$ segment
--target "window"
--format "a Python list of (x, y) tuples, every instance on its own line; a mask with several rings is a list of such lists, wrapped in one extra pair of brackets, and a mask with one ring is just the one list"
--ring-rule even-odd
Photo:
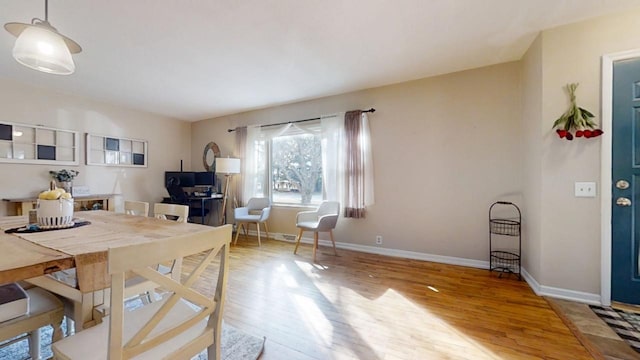
[(301, 126), (295, 126), (291, 125), (275, 133), (264, 132), (260, 140), (256, 141), (254, 149), (257, 162), (257, 168), (258, 178), (264, 180), (256, 182), (256, 196), (271, 196), (272, 202), (278, 204), (306, 205), (319, 204), (322, 200), (322, 156), (320, 134), (320, 122), (315, 122)]
[(322, 199), (322, 167), (320, 135), (305, 134), (285, 135), (274, 138), (271, 142), (271, 178), (272, 200), (275, 203), (302, 204), (319, 204)]
[(366, 113), (358, 111), (348, 112), (348, 118), (342, 113), (332, 115), (322, 116), (319, 120), (290, 123), (283, 126), (269, 125), (255, 125), (242, 128), (236, 137), (237, 145), (242, 162), (242, 175), (240, 179), (241, 201), (245, 202), (251, 197), (270, 197), (274, 204), (315, 205), (324, 200), (339, 201), (347, 209), (352, 209), (349, 217), (364, 217), (364, 207), (373, 204), (373, 166)]

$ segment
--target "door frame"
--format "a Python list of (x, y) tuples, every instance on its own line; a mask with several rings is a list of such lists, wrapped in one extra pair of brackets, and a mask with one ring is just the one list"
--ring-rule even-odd
[(602, 129), (604, 132), (602, 136), (601, 151), (601, 184), (600, 188), (601, 200), (601, 303), (605, 306), (611, 305), (611, 251), (612, 241), (611, 237), (612, 205), (611, 189), (612, 183), (611, 179), (612, 175), (612, 131), (613, 73), (613, 65), (615, 61), (636, 58), (640, 58), (640, 49), (636, 49), (616, 53), (606, 54), (602, 56), (602, 77), (601, 108)]

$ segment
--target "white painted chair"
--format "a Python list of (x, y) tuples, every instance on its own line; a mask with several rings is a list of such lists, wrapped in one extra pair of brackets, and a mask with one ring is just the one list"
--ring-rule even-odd
[(296, 220), (296, 225), (299, 229), (299, 233), (296, 241), (296, 245), (293, 253), (296, 254), (304, 231), (311, 231), (314, 233), (313, 256), (313, 261), (316, 262), (316, 251), (318, 247), (318, 232), (328, 232), (333, 245), (334, 253), (337, 257), (337, 253), (334, 239), (332, 231), (335, 227), (339, 216), (340, 206), (340, 202), (330, 201), (323, 201), (315, 211), (298, 212)]
[[(53, 285), (43, 278), (53, 276), (59, 283), (55, 284), (56, 288), (55, 293), (64, 294), (65, 313), (67, 321), (67, 328), (77, 332), (83, 331), (85, 326), (90, 326), (94, 324), (79, 324), (75, 322), (72, 324), (71, 320), (82, 318), (81, 314), (92, 312), (99, 323), (102, 317), (108, 315), (111, 311), (108, 305), (108, 291), (101, 291), (94, 293), (83, 293), (78, 290), (78, 281), (75, 269), (69, 269), (49, 275), (33, 278), (27, 281), (33, 285), (47, 287)], [(147, 303), (155, 301), (155, 290), (158, 284), (139, 277), (132, 277), (127, 280), (127, 286), (125, 290), (125, 295), (127, 299), (142, 297), (143, 302)], [(183, 205), (165, 204), (158, 203), (154, 205), (154, 214), (156, 218), (167, 219), (167, 216), (176, 217), (177, 222), (187, 222), (188, 207)], [(158, 265), (158, 271), (179, 280), (181, 274), (182, 258), (175, 258), (170, 266)], [(93, 308), (89, 305), (95, 303), (96, 296), (102, 299), (103, 305)]]
[(64, 315), (64, 310), (63, 303), (54, 295), (41, 288), (33, 287), (25, 290), (28, 297), (29, 307), (29, 313), (0, 323), (0, 341), (4, 341), (16, 337), (18, 337), (4, 346), (9, 345), (28, 337), (30, 355), (32, 359), (40, 359), (40, 328), (49, 325), (53, 327), (52, 341), (59, 341), (62, 337), (62, 332), (60, 328)]
[[(133, 298), (137, 296), (144, 296), (143, 300), (145, 299), (149, 302), (153, 302), (155, 299), (154, 291), (157, 286), (152, 282), (140, 277), (132, 277), (126, 281), (125, 298)], [(182, 222), (186, 224), (189, 210), (188, 206), (162, 203), (156, 203), (154, 206), (154, 217), (166, 220), (170, 217), (175, 217), (177, 222)], [(165, 275), (169, 275), (176, 280), (180, 279), (181, 274), (182, 258), (177, 258), (172, 261), (171, 267), (162, 265), (158, 265), (157, 270)]]
[[(190, 359), (206, 348), (210, 360), (220, 359), (220, 349), (221, 329), (227, 282), (229, 245), (231, 238), (231, 225), (224, 225), (203, 233), (189, 234), (160, 241), (108, 249), (108, 267), (111, 278), (111, 315), (95, 326), (57, 342), (52, 345), (54, 356), (57, 360), (84, 359)], [(128, 271), (157, 283), (171, 291), (171, 295), (160, 301), (129, 311), (124, 308), (125, 277)], [(196, 254), (203, 258), (182, 284), (156, 271), (154, 264)], [(218, 276), (214, 296), (209, 298), (191, 287), (219, 253), (220, 255)]]
[(189, 207), (185, 205), (172, 204), (164, 203), (155, 203), (154, 206), (154, 217), (161, 219), (168, 220), (167, 216), (177, 217), (176, 221), (186, 223), (188, 220), (189, 211)]
[(125, 200), (124, 205), (125, 214), (143, 216), (148, 217), (150, 207), (148, 202), (134, 201)]
[(258, 242), (259, 246), (261, 246), (260, 224), (264, 224), (265, 230), (268, 238), (269, 236), (267, 222), (270, 214), (271, 206), (271, 201), (267, 198), (251, 198), (245, 207), (234, 208), (234, 217), (237, 225), (236, 234), (234, 241), (234, 245), (236, 245), (241, 226), (244, 229), (245, 237), (248, 237), (248, 225), (252, 223), (256, 223)]

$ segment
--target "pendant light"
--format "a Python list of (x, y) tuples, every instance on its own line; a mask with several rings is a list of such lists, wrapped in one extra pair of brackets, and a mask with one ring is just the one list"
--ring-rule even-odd
[(13, 50), (13, 57), (21, 64), (32, 69), (47, 73), (63, 75), (71, 75), (75, 70), (75, 66), (71, 54), (75, 54), (81, 52), (81, 46), (71, 39), (59, 33), (48, 21), (48, 0), (45, 0), (45, 20), (33, 18), (31, 24), (19, 23), (15, 22), (7, 23), (4, 26), (8, 32), (17, 37)]

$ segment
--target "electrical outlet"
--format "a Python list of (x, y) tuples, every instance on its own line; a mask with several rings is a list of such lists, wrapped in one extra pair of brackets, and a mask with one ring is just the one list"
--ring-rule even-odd
[(377, 237), (376, 235), (376, 243), (377, 245), (381, 245), (383, 240), (382, 236), (378, 235)]
[(596, 197), (596, 183), (594, 182), (575, 182), (575, 197)]

